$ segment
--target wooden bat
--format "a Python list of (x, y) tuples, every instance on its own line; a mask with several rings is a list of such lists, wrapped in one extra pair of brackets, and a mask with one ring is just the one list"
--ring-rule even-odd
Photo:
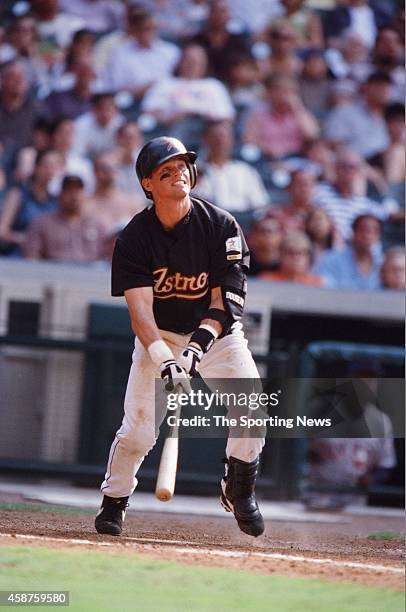
[[(157, 499), (163, 502), (170, 501), (174, 494), (176, 479), (176, 475), (178, 459), (179, 426), (176, 424), (170, 428), (164, 443), (159, 466), (155, 491), (155, 495)], [(180, 405), (172, 414), (176, 417), (175, 424), (180, 415)]]

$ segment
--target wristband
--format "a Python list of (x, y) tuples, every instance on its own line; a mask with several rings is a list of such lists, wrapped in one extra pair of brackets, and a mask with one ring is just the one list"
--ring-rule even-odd
[(174, 360), (174, 356), (172, 352), (165, 342), (161, 339), (162, 340), (157, 340), (150, 344), (147, 349), (152, 361), (155, 365), (159, 367), (164, 361), (170, 360)]
[(218, 332), (210, 325), (203, 324), (199, 326), (192, 336), (189, 342), (189, 346), (192, 345), (196, 345), (203, 353), (207, 353), (207, 352), (211, 347), (215, 340), (218, 336)]
[(219, 332), (212, 326), (208, 324), (201, 324), (198, 329), (204, 329), (210, 332), (214, 337), (214, 339), (217, 339)]

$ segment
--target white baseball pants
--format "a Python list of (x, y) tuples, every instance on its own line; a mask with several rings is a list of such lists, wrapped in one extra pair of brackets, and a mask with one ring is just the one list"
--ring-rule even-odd
[[(137, 484), (136, 475), (145, 457), (155, 444), (157, 437), (155, 406), (155, 378), (160, 376), (148, 353), (136, 338), (125, 398), (123, 422), (111, 446), (105, 478), (101, 486), (102, 493), (111, 497), (126, 497), (132, 494)], [(216, 341), (208, 353), (204, 355), (199, 366), (199, 372), (203, 379), (239, 379), (246, 378), (255, 379), (260, 378), (242, 330), (242, 326), (238, 324), (232, 334)], [(243, 461), (252, 462), (260, 453), (265, 441), (263, 437), (253, 437), (246, 431), (239, 437), (229, 437), (226, 448), (227, 457), (232, 456)], [(161, 330), (161, 335), (177, 358), (189, 342), (191, 335), (183, 335)], [(162, 415), (160, 426), (165, 415)]]

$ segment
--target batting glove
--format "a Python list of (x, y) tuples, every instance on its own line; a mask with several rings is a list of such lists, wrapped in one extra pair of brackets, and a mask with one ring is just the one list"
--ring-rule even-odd
[(203, 356), (210, 349), (218, 335), (217, 331), (209, 325), (204, 324), (199, 326), (199, 327), (193, 334), (188, 345), (179, 358), (179, 363), (191, 377), (196, 376), (199, 364)]
[(196, 345), (189, 344), (183, 352), (179, 358), (178, 362), (183, 369), (192, 377), (196, 376), (198, 372), (198, 366), (202, 358), (204, 353), (202, 349)]
[(161, 377), (163, 379), (165, 391), (172, 392), (174, 391), (178, 393), (182, 392), (189, 393), (191, 392), (191, 388), (189, 378), (184, 368), (179, 365), (174, 359), (163, 361), (160, 367)]

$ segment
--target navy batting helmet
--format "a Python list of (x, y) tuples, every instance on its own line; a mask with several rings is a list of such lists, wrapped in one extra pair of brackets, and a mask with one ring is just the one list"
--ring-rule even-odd
[[(139, 180), (142, 186), (142, 179), (150, 176), (153, 170), (165, 162), (174, 157), (183, 156), (188, 165), (190, 174), (191, 188), (195, 187), (197, 176), (197, 170), (195, 162), (197, 155), (194, 151), (188, 151), (181, 141), (175, 138), (163, 136), (155, 138), (146, 143), (139, 153), (136, 163), (136, 172)], [(151, 193), (143, 188), (146, 195), (149, 199), (153, 199)]]

